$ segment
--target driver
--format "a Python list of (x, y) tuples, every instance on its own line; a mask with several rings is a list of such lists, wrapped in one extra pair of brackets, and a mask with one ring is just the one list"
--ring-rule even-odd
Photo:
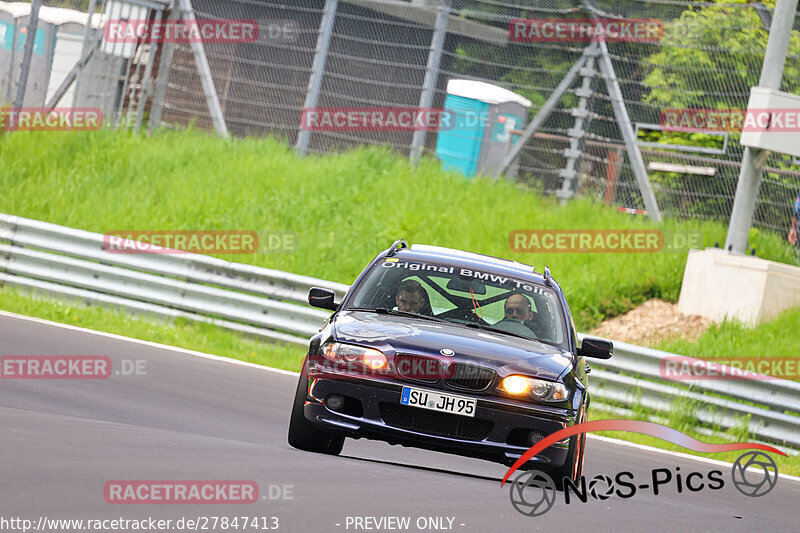
[(414, 280), (408, 279), (400, 283), (396, 296), (396, 304), (399, 311), (415, 313), (419, 314), (423, 312), (423, 308), (427, 300), (427, 293), (420, 283)]

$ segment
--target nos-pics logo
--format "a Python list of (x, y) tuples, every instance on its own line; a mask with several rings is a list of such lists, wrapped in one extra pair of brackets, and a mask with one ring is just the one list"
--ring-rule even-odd
[[(587, 481), (583, 475), (577, 483), (568, 478), (563, 479), (563, 496), (566, 504), (575, 501), (575, 497), (583, 503), (588, 502), (588, 495), (597, 500), (605, 500), (615, 495), (622, 498), (629, 498), (635, 495), (638, 490), (649, 490), (655, 495), (659, 495), (659, 486), (674, 483), (679, 493), (683, 492), (684, 487), (691, 492), (697, 492), (705, 489), (720, 490), (725, 484), (721, 471), (713, 470), (705, 476), (700, 472), (681, 473), (677, 466), (674, 471), (666, 468), (659, 468), (651, 470), (650, 483), (633, 483), (634, 475), (630, 472), (619, 472), (613, 479), (606, 475), (597, 475)], [(556, 499), (556, 486), (552, 478), (545, 473), (535, 470), (522, 472), (511, 482), (509, 495), (513, 507), (521, 514), (532, 517), (541, 516), (552, 508)], [(778, 475), (777, 463), (768, 455), (759, 451), (751, 451), (741, 455), (731, 467), (731, 481), (735, 488), (745, 496), (754, 497), (764, 496), (772, 490), (777, 483)]]

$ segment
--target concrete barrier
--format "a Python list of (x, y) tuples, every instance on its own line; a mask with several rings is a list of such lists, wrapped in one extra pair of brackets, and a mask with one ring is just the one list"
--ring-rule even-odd
[(756, 257), (734, 254), (715, 248), (703, 250), (691, 250), (688, 256), (678, 306), (680, 313), (699, 315), (718, 322), (727, 318), (739, 320), (751, 327), (774, 318), (787, 309), (800, 306), (800, 268)]

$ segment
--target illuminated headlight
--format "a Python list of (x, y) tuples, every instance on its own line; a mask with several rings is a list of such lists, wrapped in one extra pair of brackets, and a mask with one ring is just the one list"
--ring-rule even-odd
[(325, 357), (335, 362), (342, 363), (359, 363), (373, 370), (378, 370), (387, 366), (387, 360), (384, 354), (378, 350), (335, 342), (326, 345), (323, 349), (323, 353)]
[(527, 395), (531, 398), (538, 401), (561, 401), (567, 399), (567, 390), (564, 384), (516, 375), (505, 377), (501, 383), (501, 388), (506, 392), (516, 396)]
[(505, 378), (502, 382), (502, 386), (506, 392), (515, 395), (521, 395), (528, 391), (530, 387), (529, 380), (521, 376), (512, 375)]

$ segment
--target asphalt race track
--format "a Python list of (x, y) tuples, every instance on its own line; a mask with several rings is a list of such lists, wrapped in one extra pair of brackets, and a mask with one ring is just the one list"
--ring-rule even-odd
[[(405, 531), (521, 532), (528, 531), (797, 531), (800, 526), (800, 482), (780, 477), (774, 489), (763, 497), (745, 497), (731, 483), (731, 468), (589, 438), (587, 445), (585, 476), (632, 471), (638, 485), (651, 481), (651, 469), (666, 468), (675, 473), (722, 471), (723, 489), (678, 492), (674, 479), (654, 495), (652, 489), (640, 489), (630, 498), (564, 502), (563, 493), (557, 493), (555, 506), (540, 517), (528, 517), (517, 512), (509, 500), (509, 485), (499, 486), (507, 468), (487, 462), (366, 441), (347, 440), (341, 457), (300, 452), (286, 443), (289, 410), (297, 380), (295, 376), (9, 316), (0, 316), (0, 355), (106, 355), (112, 360), (112, 376), (97, 380), (0, 380), (0, 518), (26, 518), (37, 524), (40, 517), (51, 519), (193, 519), (216, 516), (278, 517), (278, 532)], [(111, 480), (253, 480), (259, 485), (260, 501), (249, 504), (108, 504), (104, 498), (104, 484)], [(376, 520), (388, 517), (409, 517), (408, 528), (377, 528)], [(132, 361), (140, 361), (141, 375), (122, 375)], [(7, 524), (0, 531), (16, 531)]]

